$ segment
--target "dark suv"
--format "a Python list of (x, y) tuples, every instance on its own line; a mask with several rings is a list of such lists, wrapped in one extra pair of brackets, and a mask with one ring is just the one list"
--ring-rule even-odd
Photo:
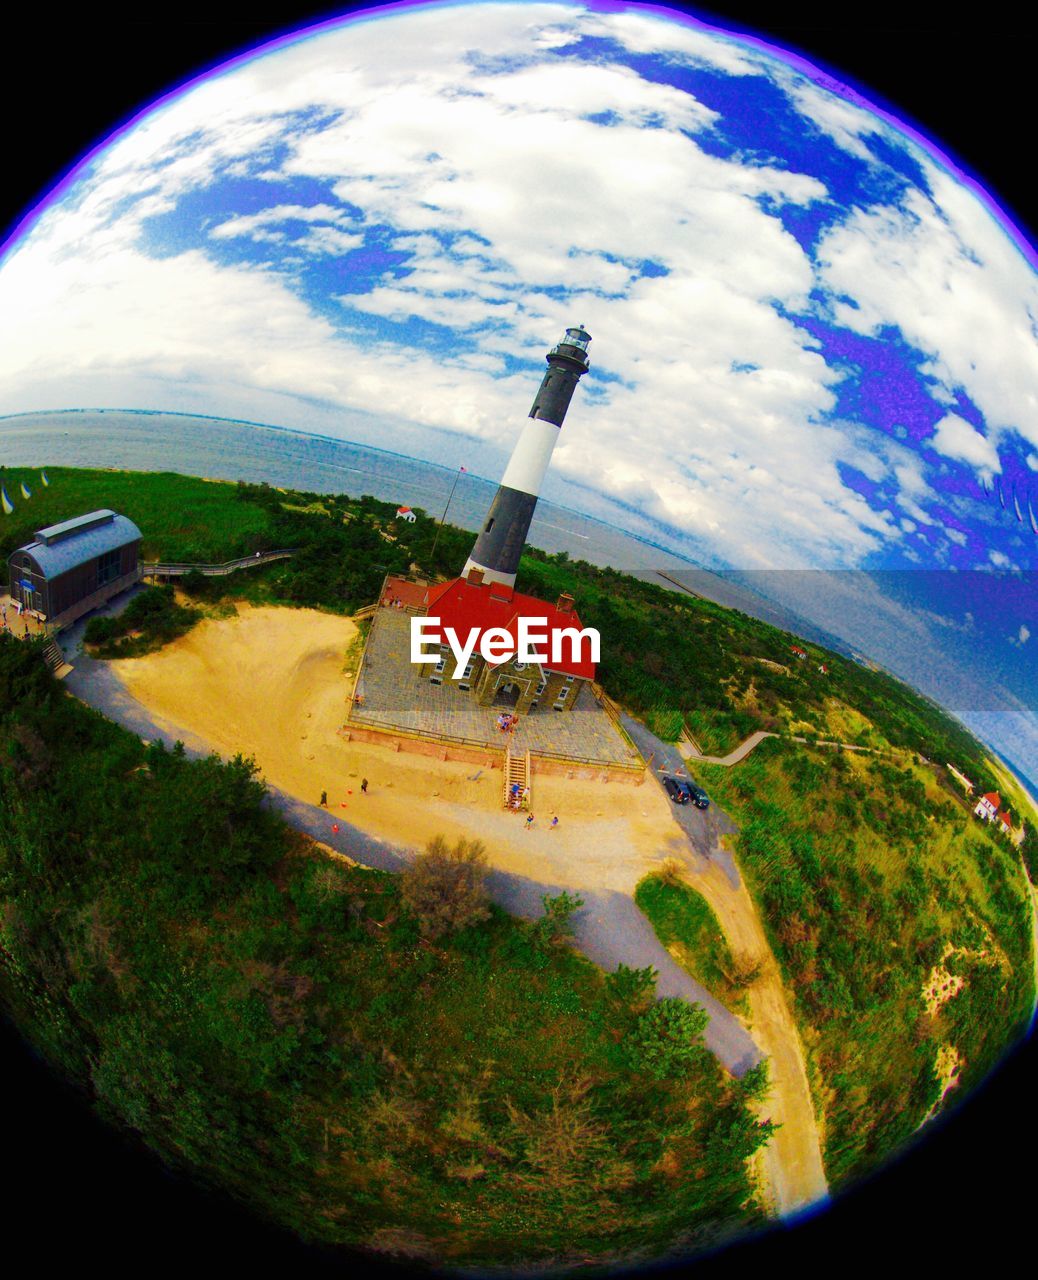
[(663, 787), (674, 803), (681, 804), (689, 803), (689, 793), (685, 790), (681, 781), (669, 776), (665, 776), (662, 780)]
[(695, 783), (688, 781), (682, 781), (682, 786), (687, 792), (689, 800), (698, 808), (704, 810), (709, 807), (709, 799), (705, 791)]
[(686, 779), (665, 776), (662, 781), (665, 790), (674, 803), (685, 804), (690, 802), (700, 809), (705, 809), (709, 807), (709, 798), (703, 789)]

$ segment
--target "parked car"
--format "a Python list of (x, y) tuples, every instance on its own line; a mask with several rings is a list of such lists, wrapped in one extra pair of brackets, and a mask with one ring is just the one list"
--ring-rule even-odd
[(662, 784), (665, 790), (674, 803), (681, 804), (685, 804), (689, 802), (690, 795), (685, 789), (681, 780), (666, 775), (662, 780)]
[(690, 781), (681, 780), (681, 785), (686, 792), (689, 800), (698, 808), (704, 810), (709, 807), (709, 799), (705, 791), (695, 783)]

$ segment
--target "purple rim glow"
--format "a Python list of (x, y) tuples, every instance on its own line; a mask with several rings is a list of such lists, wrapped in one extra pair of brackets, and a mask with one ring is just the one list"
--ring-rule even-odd
[[(916, 143), (944, 168), (970, 190), (1007, 233), (1032, 270), (1038, 270), (1038, 250), (1024, 231), (971, 172), (955, 161), (927, 134), (904, 121), (890, 109), (882, 107), (831, 72), (786, 47), (774, 45), (735, 25), (728, 28), (713, 25), (683, 10), (655, 4), (629, 3), (624, 0), (576, 0), (574, 6), (601, 13), (638, 12), (696, 28), (713, 36), (749, 46), (803, 74), (813, 84), (864, 109)], [(75, 162), (37, 204), (30, 208), (0, 245), (0, 261), (50, 206), (56, 203), (97, 155), (133, 129), (140, 121), (197, 85), (280, 48), (352, 22), (370, 21), (399, 11), (423, 8), (462, 8), (471, 3), (506, 3), (510, 0), (397, 0), (388, 4), (366, 6), (302, 28), (296, 28), (212, 66), (166, 92), (126, 120)]]

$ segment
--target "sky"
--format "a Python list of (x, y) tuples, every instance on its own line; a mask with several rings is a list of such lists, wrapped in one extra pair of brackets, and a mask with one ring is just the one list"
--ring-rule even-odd
[[(905, 650), (920, 649), (919, 620), (944, 647), (969, 630), (970, 574), (983, 570), (1031, 583), (1036, 545), (1027, 502), (1038, 508), (1038, 288), (1031, 252), (947, 163), (850, 92), (746, 43), (636, 7), (493, 3), (421, 6), (353, 20), (285, 44), (177, 95), (92, 157), (65, 192), (0, 253), (0, 413), (87, 406), (174, 409), (318, 430), (497, 475), (533, 398), (547, 348), (576, 321), (592, 332), (591, 365), (567, 419), (546, 492), (720, 568), (826, 571), (834, 585), (808, 603), (838, 620), (860, 610), (840, 601), (848, 571), (943, 570), (924, 610), (878, 586), (854, 598), (884, 620)], [(1009, 700), (1034, 708), (1032, 594), (991, 603), (982, 648)], [(1024, 753), (1038, 764), (1038, 721)]]

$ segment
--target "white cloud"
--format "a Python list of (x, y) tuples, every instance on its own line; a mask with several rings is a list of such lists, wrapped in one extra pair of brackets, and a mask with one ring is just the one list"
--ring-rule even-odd
[(999, 472), (1001, 468), (994, 445), (970, 424), (956, 414), (948, 414), (936, 424), (934, 434), (928, 442), (933, 449), (947, 457), (964, 461), (988, 473)]
[(293, 221), (310, 223), (317, 222), (334, 224), (342, 222), (347, 217), (340, 207), (322, 204), (312, 206), (286, 205), (271, 206), (250, 215), (236, 215), (225, 220), (210, 229), (209, 233), (215, 240), (252, 235), (256, 229)]
[[(588, 13), (571, 4), (493, 5), (418, 9), (352, 22), (246, 63), (170, 102), (98, 157), (87, 176), (0, 267), (0, 409), (7, 411), (81, 403), (193, 408), (308, 427), (321, 401), (342, 432), (384, 444), (406, 429), (425, 430), (423, 452), (432, 457), (449, 430), (498, 455), (508, 447), (536, 389), (530, 375), (505, 371), (517, 354), (538, 361), (566, 324), (579, 319), (592, 329), (592, 370), (569, 415), (552, 471), (689, 536), (705, 555), (741, 565), (855, 563), (929, 522), (935, 489), (916, 454), (847, 422), (829, 423), (837, 377), (812, 338), (777, 309), (806, 310), (816, 284), (862, 301), (839, 318), (863, 333), (893, 323), (929, 354), (941, 397), (962, 384), (995, 424), (987, 441), (949, 412), (932, 440), (943, 455), (975, 462), (1032, 400), (1038, 372), (1018, 325), (1030, 288), (1001, 231), (971, 195), (946, 183), (936, 204), (915, 196), (898, 209), (859, 211), (825, 238), (821, 273), (762, 200), (806, 206), (829, 195), (822, 181), (788, 167), (721, 158), (696, 144), (718, 117), (690, 94), (640, 75), (603, 53), (594, 61), (559, 60), (553, 52), (586, 35), (605, 36), (674, 65), (711, 65), (737, 76), (770, 70), (839, 144), (865, 159), (877, 119), (736, 42), (640, 12)], [(228, 173), (271, 183), (271, 207), (216, 215), (194, 248), (156, 259), (141, 246), (142, 224)], [(386, 228), (407, 269), (358, 294), (337, 278), (338, 312), (312, 308), (292, 271), (358, 249), (373, 228)], [(458, 336), (449, 355), (390, 339), (391, 323), (415, 318), (450, 328)], [(897, 485), (897, 511), (876, 511), (840, 478), (843, 465)], [(230, 266), (218, 259), (232, 241), (258, 243), (269, 261)], [(290, 179), (325, 193), (318, 198), (281, 194)], [(358, 330), (357, 312), (378, 322), (379, 339)]]
[(823, 284), (835, 294), (853, 297), (857, 305), (836, 305), (836, 320), (859, 333), (874, 334), (888, 326), (897, 326), (907, 341), (931, 356), (927, 372), (937, 379), (949, 404), (956, 388), (964, 388), (985, 417), (990, 448), (985, 465), (992, 469), (1001, 437), (1012, 430), (1038, 445), (1038, 350), (1031, 317), (1038, 314), (1038, 278), (1009, 236), (975, 195), (917, 149), (933, 194), (932, 200), (920, 191), (910, 191), (899, 206), (857, 211), (825, 234), (818, 249)]

